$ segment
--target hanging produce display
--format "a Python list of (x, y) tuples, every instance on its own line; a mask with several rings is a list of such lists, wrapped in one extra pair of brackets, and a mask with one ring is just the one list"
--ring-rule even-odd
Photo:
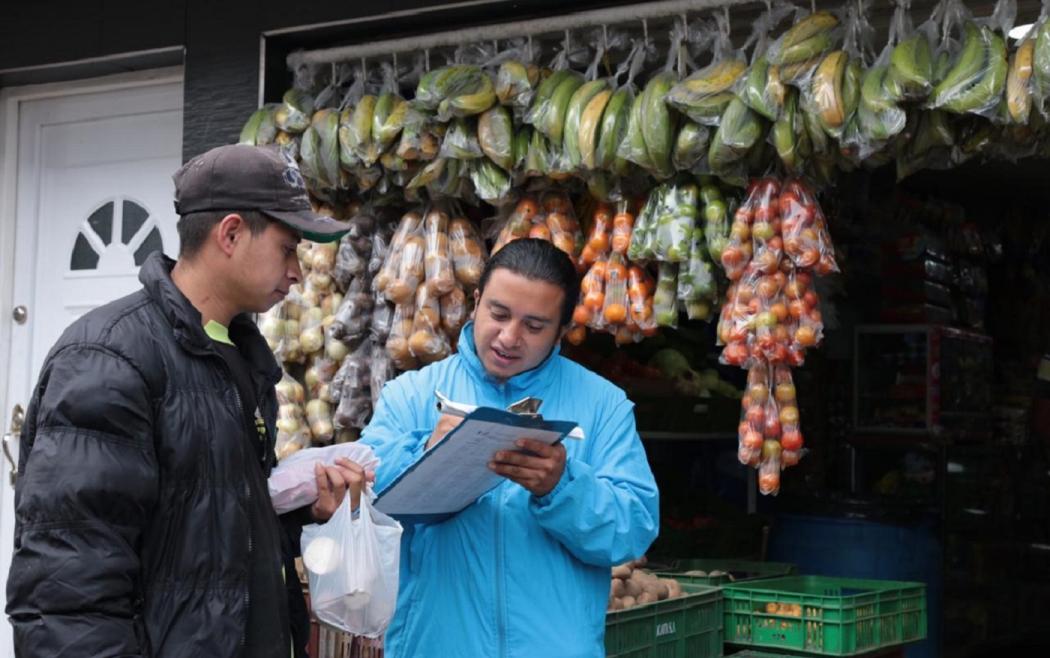
[[(988, 17), (974, 17), (959, 0), (939, 0), (928, 18), (914, 28), (909, 3), (897, 2), (882, 51), (876, 51), (865, 2), (847, 3), (842, 11), (812, 13), (781, 3), (766, 7), (742, 45), (734, 46), (727, 10), (688, 23), (676, 19), (664, 35), (604, 29), (575, 42), (568, 33), (554, 45), (537, 40), (459, 47), (445, 66), (430, 67), (429, 55), (398, 68), (397, 61), (336, 66), (328, 83), (317, 92), (316, 71), (297, 71), (296, 84), (280, 100), (253, 113), (241, 131), (241, 143), (279, 145), (297, 159), (317, 210), (351, 222), (353, 229), (338, 245), (302, 245), (303, 283), (259, 321), (264, 334), (289, 373), (280, 384), (279, 456), (313, 444), (344, 440), (366, 424), (383, 384), (398, 373), (440, 360), (454, 351), (487, 257), (517, 238), (547, 239), (574, 260), (582, 280), (567, 341), (578, 346), (591, 334), (610, 334), (616, 346), (630, 345), (688, 320), (716, 321), (722, 364), (748, 370), (738, 433), (740, 462), (758, 468), (761, 493), (776, 494), (782, 470), (799, 462), (804, 445), (791, 370), (823, 339), (823, 323), (814, 280), (839, 269), (817, 190), (833, 182), (838, 171), (895, 163), (898, 177), (983, 157), (1020, 157), (1048, 151), (1047, 96), (1050, 89), (1050, 24), (1047, 7), (1027, 36), (1010, 47), (1006, 35), (1014, 21), (1012, 0), (1001, 0)], [(472, 218), (496, 215), (484, 232)]]

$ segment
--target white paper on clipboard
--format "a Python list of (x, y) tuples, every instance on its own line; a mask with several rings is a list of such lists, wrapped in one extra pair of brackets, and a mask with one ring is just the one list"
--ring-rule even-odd
[(461, 423), (381, 492), (375, 502), (375, 508), (391, 516), (423, 519), (446, 516), (459, 512), (502, 482), (504, 478), (490, 470), (488, 466), (495, 453), (501, 450), (517, 450), (516, 441), (520, 439), (533, 439), (552, 445), (558, 443), (573, 430), (575, 423), (530, 418), (491, 408), (479, 408), (468, 414)]

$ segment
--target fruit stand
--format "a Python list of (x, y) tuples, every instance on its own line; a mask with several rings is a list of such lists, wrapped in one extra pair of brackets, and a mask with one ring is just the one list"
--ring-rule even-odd
[[(990, 167), (1023, 167), (1048, 153), (1047, 93), (1050, 88), (1050, 23), (1033, 3), (1000, 2), (972, 10), (957, 0), (878, 7), (866, 2), (820, 3), (820, 7), (738, 2), (661, 2), (495, 26), (389, 41), (292, 53), (293, 86), (246, 119), (241, 142), (279, 145), (299, 163), (318, 211), (352, 222), (352, 232), (335, 247), (302, 243), (303, 285), (259, 321), (284, 366), (278, 454), (357, 438), (385, 381), (453, 353), (485, 260), (515, 238), (551, 241), (577, 264), (582, 289), (562, 352), (619, 384), (636, 403), (639, 429), (663, 492), (665, 524), (649, 559), (628, 569), (658, 574), (635, 594), (619, 593), (613, 571), (606, 649), (612, 655), (720, 656), (729, 644), (813, 655), (860, 655), (930, 638), (914, 655), (941, 655), (941, 576), (991, 549), (959, 529), (958, 445), (996, 446), (1000, 435), (993, 406), (1014, 419), (1035, 371), (1015, 365), (1047, 346), (1002, 351), (998, 341), (1018, 338), (989, 312), (991, 294), (1031, 274), (1003, 258), (1004, 248), (1033, 268), (1041, 252), (1032, 245), (1020, 256), (1026, 207), (1019, 204), (999, 219), (985, 199), (1046, 193), (1037, 185), (978, 194), (957, 189), (981, 180)], [(821, 565), (794, 564), (728, 577), (739, 558), (767, 559), (778, 545), (776, 514), (801, 507), (840, 515), (857, 497), (896, 524), (910, 513), (934, 516), (944, 560), (908, 578), (817, 572)], [(1033, 462), (1025, 429), (1013, 426), (1018, 458), (1000, 453), (1003, 470)], [(737, 525), (746, 539), (708, 551), (711, 538)], [(1036, 514), (1008, 550), (1039, 542)], [(1013, 395), (994, 395), (988, 382), (1015, 372)], [(1005, 298), (1000, 312), (1025, 312), (1019, 300)], [(1023, 14), (1033, 25), (1019, 37), (1010, 35)], [(722, 564), (678, 568), (698, 558), (719, 558)]]

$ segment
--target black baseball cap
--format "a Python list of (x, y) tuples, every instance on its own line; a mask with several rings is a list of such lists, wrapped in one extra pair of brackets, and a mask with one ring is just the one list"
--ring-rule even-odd
[(196, 212), (254, 210), (283, 223), (300, 232), (304, 238), (317, 242), (330, 242), (338, 240), (349, 231), (350, 225), (313, 212), (306, 189), (306, 184), (293, 157), (280, 148), (235, 144), (214, 148), (190, 160), (173, 175), (175, 186), (175, 210), (181, 216)]

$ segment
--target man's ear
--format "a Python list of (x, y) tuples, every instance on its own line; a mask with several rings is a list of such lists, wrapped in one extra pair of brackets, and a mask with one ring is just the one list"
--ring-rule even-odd
[(473, 293), (474, 303), (474, 307), (471, 313), (470, 318), (471, 321), (475, 321), (477, 313), (481, 295), (480, 291), (476, 288)]
[(225, 216), (216, 226), (213, 234), (219, 248), (222, 252), (228, 256), (232, 255), (238, 240), (243, 239), (247, 226), (242, 217), (236, 213), (230, 213)]

